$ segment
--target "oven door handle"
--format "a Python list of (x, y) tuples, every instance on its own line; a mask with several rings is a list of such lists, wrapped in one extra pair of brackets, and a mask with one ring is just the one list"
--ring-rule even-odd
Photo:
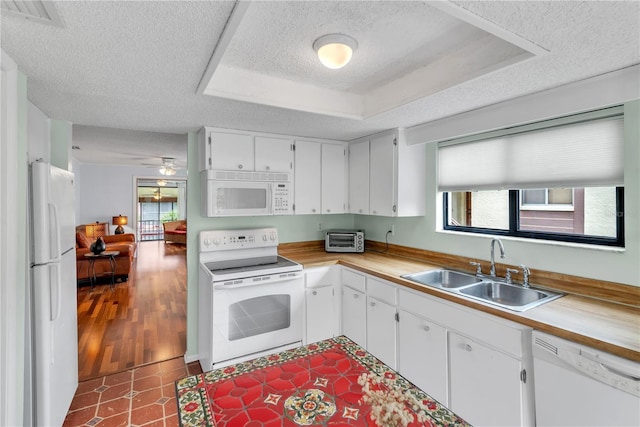
[(247, 287), (255, 286), (259, 286), (295, 280), (303, 277), (303, 272), (297, 272), (293, 273), (286, 273), (286, 276), (282, 277), (277, 277), (273, 279), (269, 280), (262, 280), (252, 281), (248, 283), (234, 284), (225, 284), (222, 282), (214, 283), (213, 286), (214, 289), (219, 289), (230, 290)]

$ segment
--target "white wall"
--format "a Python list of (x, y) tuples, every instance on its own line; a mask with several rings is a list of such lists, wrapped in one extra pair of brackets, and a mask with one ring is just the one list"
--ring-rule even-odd
[[(125, 228), (125, 232), (134, 232), (136, 224), (136, 178), (146, 178), (159, 179), (163, 177), (155, 168), (91, 164), (85, 164), (74, 162), (74, 168), (76, 183), (76, 224), (85, 224), (95, 222), (107, 222), (111, 224), (112, 217), (120, 214), (128, 216), (130, 222)], [(185, 171), (180, 170), (174, 177), (179, 178), (186, 177)], [(110, 225), (112, 234), (115, 227)]]

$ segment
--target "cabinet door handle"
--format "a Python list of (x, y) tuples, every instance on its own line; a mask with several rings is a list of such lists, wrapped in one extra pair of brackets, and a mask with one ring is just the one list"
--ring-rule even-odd
[(370, 301), (370, 306), (374, 307), (376, 304), (376, 303), (372, 301), (371, 303)]
[(359, 298), (359, 295), (357, 293), (353, 293), (355, 294), (353, 295), (355, 299)]
[(317, 295), (317, 291), (313, 291), (312, 294), (312, 295), (316, 296), (314, 295)]
[(239, 164), (238, 167), (239, 169), (243, 169), (243, 164)]
[(430, 332), (430, 327), (428, 325), (424, 325), (423, 328), (423, 330), (428, 332), (429, 330)]
[(465, 347), (464, 347), (466, 351), (471, 352), (472, 350), (472, 346), (468, 344), (465, 344)]
[(315, 210), (317, 209), (313, 208), (310, 210), (314, 213), (317, 211)]
[(359, 213), (362, 213), (363, 211), (363, 209), (359, 209)]
[(328, 214), (329, 213), (331, 212), (331, 209), (328, 209), (326, 210)]
[(270, 166), (267, 166), (265, 167), (266, 171), (270, 171)]

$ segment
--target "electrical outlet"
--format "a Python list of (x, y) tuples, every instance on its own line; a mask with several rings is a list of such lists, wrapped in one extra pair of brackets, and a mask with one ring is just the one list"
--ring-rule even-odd
[(318, 231), (322, 231), (323, 229), (322, 223), (318, 223)]
[(389, 227), (389, 231), (391, 231), (391, 235), (393, 236), (395, 232), (395, 227), (396, 226), (392, 225)]

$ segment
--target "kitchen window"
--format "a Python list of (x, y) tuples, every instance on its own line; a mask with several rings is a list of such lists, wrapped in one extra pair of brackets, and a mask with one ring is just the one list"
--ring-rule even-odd
[(443, 192), (443, 228), (448, 230), (613, 246), (624, 246), (624, 214), (622, 110), (618, 107), (494, 132), (465, 140), (442, 143), (438, 146), (439, 190)]

